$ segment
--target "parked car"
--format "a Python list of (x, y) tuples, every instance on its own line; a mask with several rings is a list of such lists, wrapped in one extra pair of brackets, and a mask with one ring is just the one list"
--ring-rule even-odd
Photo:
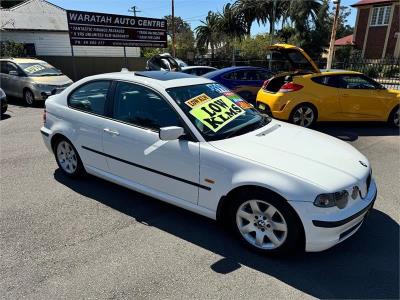
[(12, 58), (8, 59), (0, 59), (0, 86), (8, 96), (23, 98), (26, 104), (30, 106), (36, 101), (43, 101), (49, 96), (58, 93), (70, 85), (73, 81), (56, 68), (44, 61), (30, 58)]
[(282, 44), (273, 46), (272, 50), (278, 53), (281, 62), (288, 67), (289, 71), (275, 76), (264, 83), (257, 96), (257, 107), (262, 111), (269, 113), (276, 118), (289, 121), (300, 126), (309, 127), (318, 121), (387, 121), (392, 125), (399, 127), (400, 99), (400, 91), (387, 89), (377, 82), (363, 74), (357, 72), (338, 70), (321, 72), (308, 55), (301, 49), (291, 45)]
[(7, 98), (5, 93), (0, 87), (0, 103), (1, 115), (2, 115), (6, 112), (8, 107)]
[(221, 69), (205, 74), (204, 77), (208, 78), (222, 84), (230, 89), (239, 95), (246, 100), (255, 105), (256, 96), (264, 81), (272, 76), (272, 74), (268, 69), (256, 67), (246, 66), (239, 66), (237, 67), (229, 67)]
[(207, 73), (217, 70), (216, 68), (207, 66), (189, 66), (187, 67), (183, 67), (182, 70), (183, 73), (190, 74), (198, 76), (201, 76)]
[(146, 70), (153, 71), (181, 71), (181, 68), (176, 60), (168, 53), (162, 53), (164, 54), (159, 54), (155, 55), (148, 60), (146, 64)]
[(88, 77), (73, 84), (61, 93), (47, 98), (42, 132), (45, 145), (54, 153), (57, 164), (65, 175), (76, 178), (86, 172), (151, 196), (229, 225), (240, 240), (251, 249), (265, 253), (289, 252), (301, 247), (308, 251), (321, 251), (345, 240), (360, 228), (367, 213), (372, 209), (377, 191), (367, 158), (350, 145), (340, 140), (324, 134), (272, 119), (265, 114), (261, 114), (245, 101), (222, 85), (208, 79), (178, 72), (147, 71), (134, 73), (122, 72)]

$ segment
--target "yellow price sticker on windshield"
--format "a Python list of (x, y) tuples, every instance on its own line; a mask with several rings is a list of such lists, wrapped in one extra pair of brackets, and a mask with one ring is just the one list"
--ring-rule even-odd
[(30, 66), (24, 69), (24, 71), (30, 74), (40, 71), (45, 69), (45, 67), (41, 65), (37, 64)]
[(204, 93), (203, 93), (199, 95), (186, 101), (185, 104), (193, 108), (198, 105), (207, 101), (211, 100), (211, 98), (207, 95)]
[(245, 113), (245, 111), (226, 97), (224, 96), (220, 96), (198, 105), (189, 112), (203, 124), (213, 131), (216, 132), (239, 116)]

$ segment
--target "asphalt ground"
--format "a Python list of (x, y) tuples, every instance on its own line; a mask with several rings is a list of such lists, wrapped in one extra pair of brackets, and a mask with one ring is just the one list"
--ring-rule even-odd
[(371, 162), (379, 193), (374, 209), (358, 233), (341, 244), (322, 253), (303, 253), (284, 258), (269, 258), (249, 252), (213, 221), (105, 181), (92, 177), (78, 181), (67, 178), (59, 171), (53, 156), (44, 146), (39, 130), (42, 122), (42, 108), (27, 108), (14, 101), (0, 124), (0, 297), (6, 299), (159, 299), (259, 299), (330, 298), (399, 299), (399, 239), (400, 143), (399, 132), (382, 124), (320, 124), (317, 129), (347, 141), (364, 153)]

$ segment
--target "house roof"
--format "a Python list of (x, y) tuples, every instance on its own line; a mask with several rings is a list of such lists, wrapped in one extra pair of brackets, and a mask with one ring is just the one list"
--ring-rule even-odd
[(356, 7), (368, 5), (381, 4), (388, 3), (392, 3), (396, 1), (394, 0), (361, 0), (357, 2), (356, 3), (351, 5), (352, 7)]
[(61, 31), (68, 31), (66, 11), (60, 7), (43, 0), (29, 0), (7, 9), (0, 9), (0, 30), (30, 30)]
[(335, 46), (339, 46), (354, 45), (353, 40), (353, 35), (350, 35), (346, 36), (342, 38), (336, 40), (334, 44)]

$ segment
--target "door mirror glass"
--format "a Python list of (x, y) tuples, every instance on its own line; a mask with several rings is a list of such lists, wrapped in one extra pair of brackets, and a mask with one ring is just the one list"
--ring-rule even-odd
[(9, 71), (9, 75), (15, 76), (19, 76), (18, 72), (14, 70), (10, 70), (12, 71)]
[(185, 133), (183, 128), (181, 127), (174, 126), (170, 126), (168, 127), (164, 127), (160, 128), (159, 132), (159, 136), (160, 140), (164, 140), (167, 141), (171, 140), (175, 140), (182, 136)]

